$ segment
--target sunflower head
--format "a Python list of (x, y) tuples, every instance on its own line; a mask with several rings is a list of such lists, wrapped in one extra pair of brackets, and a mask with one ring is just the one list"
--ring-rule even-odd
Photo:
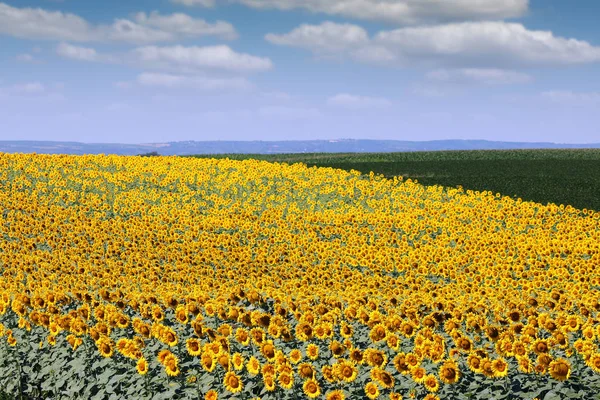
[(316, 398), (320, 395), (321, 391), (320, 386), (319, 386), (317, 381), (316, 380), (311, 378), (311, 379), (306, 380), (303, 385), (303, 390), (306, 395), (310, 398)]
[(225, 374), (223, 384), (226, 390), (232, 393), (237, 393), (241, 392), (243, 388), (243, 384), (240, 378), (234, 372), (230, 371)]

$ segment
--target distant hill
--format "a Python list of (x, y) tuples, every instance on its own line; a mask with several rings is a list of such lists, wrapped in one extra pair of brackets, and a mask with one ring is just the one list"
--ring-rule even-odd
[(142, 144), (92, 143), (40, 141), (0, 141), (0, 152), (13, 153), (64, 154), (105, 154), (134, 155), (154, 153), (161, 155), (224, 154), (270, 154), (293, 153), (352, 153), (375, 152), (400, 152), (454, 150), (491, 150), (514, 149), (600, 148), (600, 143), (590, 144), (562, 144), (542, 142), (533, 143), (521, 142), (508, 142), (477, 140), (400, 141), (394, 140), (366, 140), (342, 139), (337, 140), (265, 141), (188, 141)]

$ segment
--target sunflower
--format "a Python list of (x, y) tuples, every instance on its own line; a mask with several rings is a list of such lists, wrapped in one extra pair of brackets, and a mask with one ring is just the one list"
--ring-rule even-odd
[(377, 343), (385, 339), (387, 335), (387, 331), (384, 325), (382, 324), (376, 324), (371, 330), (369, 334), (369, 337), (373, 343)]
[(502, 358), (497, 358), (499, 359), (495, 359), (492, 363), (492, 368), (494, 372), (494, 377), (498, 377), (499, 378), (507, 376), (508, 372), (508, 363)]
[(457, 363), (453, 361), (447, 361), (439, 368), (439, 374), (440, 378), (444, 383), (448, 384), (452, 384), (457, 383), (460, 378), (461, 374), (459, 369)]
[(394, 379), (392, 375), (388, 372), (382, 369), (377, 368), (373, 368), (372, 371), (376, 372), (372, 375), (373, 380), (375, 380), (378, 384), (384, 388), (392, 388), (394, 384)]
[(369, 382), (365, 385), (364, 392), (365, 390), (365, 395), (370, 399), (375, 399), (380, 396), (379, 395), (379, 390), (377, 385), (373, 382)]
[(313, 329), (311, 325), (307, 322), (300, 322), (300, 323), (296, 325), (295, 331), (296, 335), (296, 338), (301, 341), (306, 341), (312, 338), (313, 334)]
[(172, 355), (167, 356), (164, 361), (165, 371), (169, 376), (175, 376), (179, 375), (180, 371), (178, 364), (179, 360), (178, 359), (175, 355), (171, 354)]
[(314, 367), (311, 364), (307, 363), (300, 363), (298, 367), (298, 373), (302, 378), (306, 379), (310, 379), (314, 377), (315, 373)]
[(346, 349), (343, 344), (342, 344), (336, 340), (334, 340), (330, 345), (329, 347), (332, 353), (335, 358), (339, 358), (340, 357), (345, 353)]
[(112, 356), (114, 352), (114, 348), (113, 344), (111, 340), (105, 337), (101, 337), (96, 343), (98, 350), (103, 357), (108, 358), (112, 357)]
[(549, 374), (555, 379), (559, 381), (564, 381), (570, 378), (571, 370), (571, 366), (569, 362), (564, 359), (560, 358), (550, 362), (548, 370)]
[(226, 371), (230, 371), (230, 360), (229, 353), (228, 353), (224, 351), (215, 357), (217, 358), (217, 363), (223, 367)]
[(364, 354), (366, 361), (370, 366), (375, 367), (383, 367), (387, 362), (387, 355), (380, 350), (370, 348), (366, 350)]
[(218, 393), (214, 390), (210, 389), (205, 395), (204, 399), (207, 400), (218, 400)]
[(80, 338), (72, 334), (69, 334), (66, 338), (67, 341), (71, 346), (74, 352), (83, 342), (84, 341)]
[(402, 400), (402, 395), (400, 393), (392, 392), (391, 392), (389, 396), (389, 400)]
[(201, 353), (201, 349), (200, 342), (198, 339), (194, 338), (190, 338), (186, 340), (186, 348), (189, 354), (194, 357), (200, 355)]
[(235, 334), (235, 338), (237, 342), (244, 346), (247, 346), (250, 342), (250, 335), (247, 329), (243, 328), (237, 328)]
[(439, 389), (439, 382), (437, 378), (432, 374), (427, 374), (429, 375), (426, 375), (423, 381), (423, 383), (426, 389), (431, 392), (437, 392)]
[(235, 369), (239, 371), (239, 370), (243, 369), (244, 365), (244, 358), (242, 354), (240, 353), (235, 353), (232, 357), (232, 363)]
[(251, 339), (253, 343), (257, 346), (261, 346), (262, 343), (265, 339), (266, 335), (263, 329), (257, 327), (251, 329), (250, 332)]
[(534, 368), (532, 363), (528, 356), (518, 356), (517, 359), (519, 371), (528, 374), (533, 372)]
[(252, 356), (247, 363), (246, 366), (247, 371), (252, 375), (257, 375), (260, 371), (260, 362), (253, 356)]
[[(314, 360), (316, 360), (318, 358), (319, 354), (319, 347), (316, 345), (312, 343), (306, 347), (306, 355), (309, 359)], [(301, 357), (301, 352), (300, 355)]]
[(364, 360), (364, 356), (363, 352), (359, 349), (355, 348), (350, 351), (349, 356), (349, 357), (354, 363), (359, 364), (363, 364)]
[(401, 326), (400, 328), (400, 332), (406, 337), (408, 338), (413, 336), (415, 332), (415, 327), (412, 323), (408, 322), (404, 322)]
[(406, 361), (406, 355), (403, 353), (398, 353), (395, 357), (393, 361), (393, 363), (395, 367), (398, 372), (404, 375), (408, 374), (410, 371), (410, 367), (408, 363)]
[(357, 378), (358, 374), (358, 370), (354, 364), (349, 361), (344, 360), (334, 365), (334, 370), (339, 380), (342, 380), (348, 383), (352, 382)]
[(479, 373), (483, 370), (481, 370), (482, 364), (482, 359), (477, 354), (473, 353), (472, 353), (467, 357), (467, 364), (469, 368), (472, 372)]
[(539, 355), (539, 354), (548, 353), (550, 349), (550, 347), (548, 341), (544, 339), (537, 339), (532, 343), (531, 348), (535, 353)]
[(279, 373), (278, 379), (279, 385), (283, 388), (287, 390), (291, 389), (293, 387), (294, 381), (293, 374), (291, 373), (285, 372), (280, 374)]
[(264, 386), (267, 391), (273, 391), (276, 389), (276, 385), (274, 376), (270, 375), (263, 375), (263, 382)]
[(232, 329), (231, 325), (227, 324), (221, 324), (217, 330), (221, 335), (225, 337), (229, 337), (232, 333)]
[(317, 381), (314, 379), (309, 379), (304, 382), (303, 386), (303, 390), (306, 395), (310, 398), (316, 398), (320, 395), (321, 391)]
[(238, 393), (242, 391), (243, 387), (243, 383), (239, 377), (234, 373), (234, 372), (230, 371), (225, 374), (223, 382), (225, 389), (232, 393)]
[(141, 375), (145, 375), (148, 371), (149, 367), (148, 363), (144, 357), (142, 357), (137, 361), (136, 368), (137, 372)]
[(212, 372), (215, 369), (216, 365), (215, 359), (211, 354), (207, 353), (203, 353), (201, 356), (201, 364), (204, 370), (208, 372)]
[(340, 327), (340, 334), (343, 338), (348, 339), (352, 337), (354, 331), (352, 326), (346, 323), (342, 323)]
[(187, 324), (189, 321), (188, 312), (187, 307), (183, 305), (178, 305), (175, 312), (175, 317), (178, 322), (182, 324)]
[(495, 377), (496, 372), (494, 371), (493, 364), (492, 360), (486, 358), (481, 361), (481, 372), (487, 377), (492, 378), (490, 377)]
[(266, 375), (270, 375), (274, 377), (275, 377), (276, 373), (276, 369), (274, 364), (270, 363), (266, 363), (262, 365), (261, 369), (261, 373), (263, 376)]
[(422, 367), (415, 367), (411, 372), (411, 376), (413, 380), (417, 383), (423, 383), (424, 380), (426, 375), (426, 370)]
[(290, 352), (289, 357), (290, 361), (294, 364), (296, 364), (301, 361), (302, 357), (302, 353), (301, 351), (297, 349), (294, 349)]
[(172, 347), (178, 344), (178, 339), (176, 333), (170, 328), (166, 328), (163, 332), (161, 336), (161, 340), (165, 343), (171, 347)]
[(458, 348), (465, 352), (469, 352), (472, 348), (472, 343), (468, 338), (464, 337), (460, 337), (457, 341), (457, 344)]
[(267, 360), (272, 361), (275, 359), (275, 348), (271, 340), (262, 343), (260, 347), (261, 347), (261, 352)]
[(411, 370), (419, 366), (421, 362), (420, 357), (413, 353), (407, 353), (405, 356), (405, 361), (408, 365)]
[(423, 399), (424, 400), (440, 400), (439, 396), (436, 395), (432, 393), (428, 393)]
[(398, 338), (395, 334), (388, 334), (386, 338), (386, 342), (389, 348), (395, 351), (397, 351), (399, 350), (400, 342)]
[(345, 395), (343, 391), (339, 390), (335, 390), (330, 392), (326, 395), (326, 400), (345, 400)]

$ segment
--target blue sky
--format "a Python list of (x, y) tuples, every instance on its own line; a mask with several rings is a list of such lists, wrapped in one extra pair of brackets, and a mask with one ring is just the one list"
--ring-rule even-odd
[(132, 143), (189, 140), (262, 140), (355, 138), (408, 140), (473, 139), (583, 143), (600, 142), (600, 28), (595, 20), (600, 13), (600, 2), (593, 0), (292, 0), (163, 0), (135, 1), (19, 0), (0, 3), (0, 140), (55, 140)]

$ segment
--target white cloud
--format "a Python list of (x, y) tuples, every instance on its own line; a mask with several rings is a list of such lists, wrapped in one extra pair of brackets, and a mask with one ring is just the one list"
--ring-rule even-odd
[(318, 118), (322, 116), (321, 112), (315, 108), (298, 107), (276, 106), (267, 106), (258, 108), (258, 115), (262, 117), (268, 118), (285, 119), (295, 120), (300, 119), (311, 119)]
[(327, 101), (327, 105), (353, 109), (374, 108), (386, 108), (391, 106), (392, 102), (386, 98), (378, 97), (360, 96), (343, 93), (330, 97)]
[(516, 71), (499, 69), (491, 69), (464, 68), (462, 69), (440, 69), (429, 72), (426, 76), (428, 80), (437, 82), (448, 83), (456, 83), (463, 84), (475, 83), (489, 85), (504, 85), (529, 83), (533, 80), (530, 75)]
[(304, 48), (319, 54), (335, 52), (342, 52), (364, 46), (369, 43), (368, 33), (362, 28), (358, 26), (350, 24), (340, 24), (327, 21), (319, 25), (310, 25), (304, 24), (286, 34), (279, 35), (270, 33), (265, 36), (266, 40), (274, 44), (288, 46)]
[(64, 57), (82, 61), (106, 62), (124, 64), (145, 69), (157, 69), (172, 72), (193, 74), (202, 71), (218, 71), (238, 73), (246, 73), (264, 71), (272, 68), (272, 63), (270, 59), (237, 52), (225, 45), (200, 47), (194, 46), (189, 47), (181, 46), (149, 46), (137, 47), (126, 53), (116, 54), (99, 54), (93, 48), (77, 46), (62, 42), (57, 48), (57, 53)]
[(209, 35), (231, 38), (235, 36), (235, 30), (230, 24), (220, 21), (214, 24), (179, 13), (165, 16), (155, 13), (148, 15), (139, 12), (134, 21), (122, 18), (116, 20), (110, 25), (95, 25), (75, 14), (56, 11), (48, 11), (41, 8), (16, 8), (4, 3), (0, 3), (0, 34), (10, 35), (17, 38), (85, 42), (95, 41), (100, 42), (114, 41), (138, 44), (172, 41), (187, 37), (199, 37)]
[(22, 62), (34, 62), (35, 60), (35, 58), (30, 54), (24, 53), (16, 56), (16, 60)]
[(326, 51), (364, 62), (406, 66), (414, 65), (483, 68), (508, 68), (518, 66), (565, 65), (596, 62), (600, 61), (600, 48), (583, 41), (554, 36), (552, 32), (527, 30), (522, 24), (499, 22), (471, 22), (419, 27), (412, 27), (380, 32), (372, 38), (364, 37), (362, 28), (354, 25), (327, 22), (317, 26), (303, 25), (287, 34), (280, 35), (268, 34), (265, 39), (273, 43), (307, 49), (318, 55)]
[(217, 36), (226, 39), (236, 39), (238, 35), (234, 27), (229, 23), (222, 21), (218, 21), (213, 24), (207, 22), (201, 19), (195, 19), (183, 13), (176, 13), (169, 15), (162, 15), (157, 12), (153, 12), (148, 14), (141, 12), (135, 15), (135, 21), (141, 25), (159, 29), (163, 31), (170, 32), (186, 37)]
[(137, 78), (137, 83), (144, 86), (162, 87), (172, 89), (185, 89), (189, 88), (193, 89), (206, 91), (221, 90), (244, 90), (252, 88), (252, 84), (244, 78), (219, 78), (195, 76), (179, 75), (159, 73), (142, 73)]
[(600, 92), (586, 92), (564, 91), (547, 91), (540, 94), (545, 99), (556, 103), (572, 105), (600, 105)]
[(171, 0), (173, 3), (180, 4), (188, 6), (200, 6), (210, 8), (215, 6), (215, 0)]
[(84, 47), (71, 45), (67, 43), (63, 42), (57, 46), (57, 54), (63, 57), (83, 61), (99, 61), (99, 56), (95, 49), (91, 48)]
[(14, 93), (27, 94), (39, 94), (45, 92), (46, 90), (45, 86), (39, 82), (28, 82), (30, 83), (17, 84), (13, 85), (9, 90)]
[(381, 32), (374, 38), (374, 42), (387, 48), (396, 54), (398, 60), (417, 60), (447, 63), (498, 64), (541, 65), (548, 64), (573, 64), (600, 61), (600, 48), (583, 41), (553, 36), (551, 31), (534, 31), (526, 29), (522, 24), (499, 22), (469, 22), (465, 23), (399, 29)]
[[(275, 9), (286, 11), (297, 9), (303, 9), (311, 12), (367, 20), (382, 21), (394, 23), (411, 24), (427, 22), (499, 19), (524, 16), (528, 9), (529, 0), (219, 0), (224, 3), (236, 2), (258, 9)], [(206, 7), (213, 7), (216, 0), (172, 0), (173, 2), (188, 5), (200, 5)]]
[(194, 46), (190, 47), (178, 46), (165, 47), (149, 46), (138, 48), (133, 51), (133, 55), (136, 61), (145, 65), (171, 69), (193, 70), (202, 69), (214, 69), (238, 72), (255, 72), (268, 70), (272, 68), (272, 63), (270, 59), (236, 52), (228, 46), (222, 45), (214, 46), (198, 47)]
[(59, 92), (61, 88), (55, 84), (50, 87), (38, 81), (34, 81), (30, 82), (18, 83), (7, 86), (0, 86), (0, 97), (12, 99), (20, 98), (21, 99), (27, 99), (27, 101), (47, 101), (56, 102), (63, 101), (65, 98), (63, 94)]

